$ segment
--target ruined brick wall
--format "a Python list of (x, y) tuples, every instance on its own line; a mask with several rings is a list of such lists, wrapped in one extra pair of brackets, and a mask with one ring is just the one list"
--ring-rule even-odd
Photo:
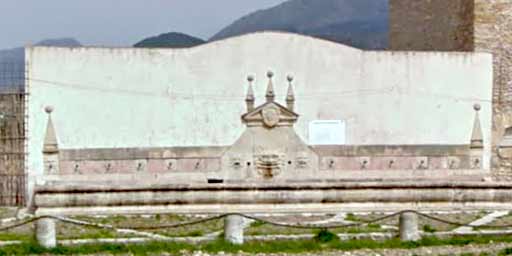
[(389, 3), (390, 34), (389, 43), (391, 50), (443, 51), (471, 51), (473, 48), (473, 16), (474, 0), (390, 0)]
[[(494, 72), (493, 105), (494, 123), (493, 130), (493, 145), (497, 145), (502, 139), (503, 133), (505, 128), (512, 126), (512, 0), (475, 0), (474, 39), (474, 51), (494, 53)], [(503, 174), (512, 175), (512, 170), (507, 166), (512, 166), (512, 163), (505, 163), (496, 157), (494, 164), (499, 174)]]
[(0, 206), (15, 206), (24, 205), (25, 201), (25, 175), (24, 171), (25, 157), (25, 151), (24, 147), (25, 137), (25, 102), (26, 96), (22, 93), (0, 93)]

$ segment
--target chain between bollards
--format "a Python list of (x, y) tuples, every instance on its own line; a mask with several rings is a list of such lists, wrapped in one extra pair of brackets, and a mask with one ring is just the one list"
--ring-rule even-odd
[[(352, 223), (333, 225), (306, 225), (275, 222), (252, 216), (239, 213), (229, 213), (203, 219), (180, 223), (148, 226), (115, 226), (95, 223), (54, 216), (43, 216), (33, 217), (8, 226), (0, 226), (0, 232), (5, 231), (31, 223), (36, 221), (36, 237), (38, 242), (43, 246), (48, 248), (55, 247), (57, 243), (56, 237), (55, 224), (56, 221), (70, 224), (90, 227), (95, 228), (115, 230), (127, 229), (138, 230), (151, 230), (168, 229), (195, 225), (216, 220), (224, 219), (224, 237), (229, 243), (239, 244), (243, 243), (243, 231), (246, 219), (257, 221), (276, 226), (283, 227), (306, 229), (330, 229), (365, 225), (378, 222), (398, 216), (400, 221), (399, 225), (400, 227), (399, 233), (402, 241), (415, 241), (421, 238), (418, 228), (418, 217), (423, 217), (435, 221), (459, 227), (475, 227), (474, 225), (450, 221), (412, 210), (405, 210), (374, 219), (370, 220), (363, 220), (357, 223)], [(505, 225), (480, 225), (479, 228), (510, 228), (512, 225), (507, 224)]]

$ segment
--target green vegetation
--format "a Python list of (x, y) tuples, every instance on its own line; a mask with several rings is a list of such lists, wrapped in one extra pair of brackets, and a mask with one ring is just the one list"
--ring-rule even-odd
[(503, 255), (512, 255), (512, 248), (507, 248), (503, 250), (499, 253), (500, 256)]
[(184, 234), (184, 236), (189, 237), (199, 237), (204, 235), (202, 231), (198, 230), (192, 230), (194, 231), (190, 231), (189, 233)]
[(250, 224), (250, 227), (255, 228), (261, 227), (261, 226), (265, 225), (265, 222), (258, 220), (259, 221), (255, 221)]
[[(115, 226), (148, 226), (163, 225), (171, 223), (181, 223), (201, 219), (181, 215), (167, 214), (156, 215), (143, 217), (139, 216), (115, 216), (101, 217), (77, 216), (72, 218), (93, 223), (98, 223)], [(124, 238), (128, 238), (138, 236), (134, 234), (119, 233), (114, 230), (102, 229), (63, 223), (57, 223), (57, 236), (58, 240), (71, 239)], [(171, 237), (202, 236), (209, 233), (217, 232), (223, 228), (223, 220), (214, 220), (200, 225), (196, 225), (151, 231), (153, 233)]]
[[(244, 231), (246, 235), (272, 235), (281, 234), (288, 235), (309, 234), (313, 233), (311, 229), (307, 229), (286, 227), (276, 226), (262, 222), (254, 222)], [(350, 234), (362, 233), (383, 232), (381, 225), (377, 224), (370, 224), (366, 225), (358, 226), (353, 226), (337, 228), (330, 229), (330, 231), (337, 234), (340, 233), (352, 233)]]
[[(493, 242), (512, 242), (512, 236), (480, 236), (454, 237), (449, 239), (425, 238), (416, 242), (402, 242), (397, 239), (393, 239), (384, 241), (362, 240), (356, 240), (342, 241), (334, 237), (327, 231), (320, 231), (316, 237), (322, 237), (323, 242), (319, 242), (317, 239), (293, 241), (276, 241), (260, 242), (254, 241), (248, 242), (243, 245), (232, 245), (220, 239), (212, 242), (196, 244), (165, 242), (153, 242), (141, 244), (95, 244), (76, 246), (59, 246), (53, 249), (45, 249), (32, 242), (25, 242), (19, 245), (12, 245), (0, 247), (0, 255), (52, 254), (59, 255), (93, 254), (106, 253), (114, 254), (127, 253), (138, 255), (157, 255), (163, 252), (174, 254), (180, 254), (184, 251), (195, 251), (199, 250), (211, 253), (217, 253), (221, 251), (229, 253), (234, 253), (241, 251), (248, 253), (296, 253), (328, 251), (336, 250), (339, 251), (347, 251), (366, 248), (367, 249), (380, 249), (387, 248), (391, 249), (398, 248), (409, 249), (427, 246), (440, 246), (444, 245), (459, 246), (470, 244), (487, 244)], [(512, 255), (512, 247), (502, 251), (500, 255)], [(330, 237), (334, 239), (324, 239)]]
[(356, 222), (361, 220), (352, 213), (348, 213), (345, 218), (345, 220), (350, 221)]
[(437, 230), (430, 225), (426, 224), (424, 225), (423, 226), (423, 230), (424, 232), (433, 233), (437, 231)]
[(381, 229), (381, 225), (376, 223), (371, 223), (366, 226), (370, 229), (378, 230)]
[(319, 242), (322, 243), (333, 242), (331, 241), (339, 240), (339, 237), (335, 234), (326, 229), (322, 229), (315, 235), (314, 240)]
[(0, 233), (0, 241), (17, 241), (15, 240), (22, 241), (29, 241), (34, 237), (31, 235), (27, 234), (9, 233)]

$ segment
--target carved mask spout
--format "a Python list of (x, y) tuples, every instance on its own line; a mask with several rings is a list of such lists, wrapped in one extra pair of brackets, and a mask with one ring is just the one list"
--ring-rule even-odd
[(272, 178), (279, 174), (281, 169), (280, 156), (276, 154), (266, 154), (262, 155), (259, 155), (256, 162), (258, 171), (264, 178)]

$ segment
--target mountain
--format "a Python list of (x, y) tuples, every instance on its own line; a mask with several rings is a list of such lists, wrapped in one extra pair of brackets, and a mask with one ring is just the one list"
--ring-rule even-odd
[(147, 48), (182, 48), (191, 47), (205, 43), (205, 41), (201, 39), (194, 37), (181, 33), (172, 32), (170, 33), (161, 34), (154, 37), (150, 37), (139, 42), (134, 45), (134, 47)]
[(209, 41), (213, 41), (249, 33), (266, 30), (283, 31), (313, 36), (337, 42), (364, 49), (383, 49), (387, 48), (388, 20), (388, 0), (290, 0), (277, 6), (264, 10), (254, 12), (241, 18), (214, 35)]
[(80, 42), (73, 38), (58, 38), (56, 39), (47, 39), (39, 42), (34, 45), (39, 46), (46, 46), (65, 47), (79, 47), (83, 45)]
[[(11, 48), (13, 49), (0, 50), (0, 92), (14, 91), (18, 91), (23, 88), (25, 79), (25, 52), (24, 47)], [(57, 39), (49, 39), (41, 41), (35, 44), (37, 46), (49, 46), (72, 47), (76, 47), (81, 46), (80, 42), (72, 38), (59, 38)]]

